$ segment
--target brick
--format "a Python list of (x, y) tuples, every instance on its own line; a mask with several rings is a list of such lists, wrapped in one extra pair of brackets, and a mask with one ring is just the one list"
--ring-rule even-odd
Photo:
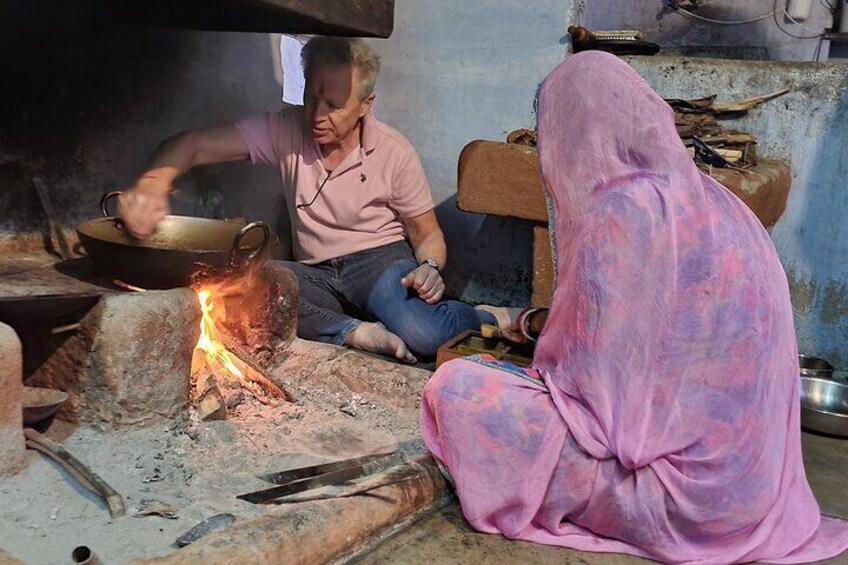
[(25, 461), (25, 449), (23, 433), (22, 408), (22, 352), (20, 340), (12, 328), (0, 322), (0, 476), (7, 476), (13, 474), (23, 468)]

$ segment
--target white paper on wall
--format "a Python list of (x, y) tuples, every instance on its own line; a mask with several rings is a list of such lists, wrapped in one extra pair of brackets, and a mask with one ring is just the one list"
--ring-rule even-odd
[(300, 35), (281, 35), (280, 48), (283, 73), (283, 102), (295, 105), (299, 105), (303, 104), (303, 99), (305, 83), (301, 62), (301, 51), (308, 37)]

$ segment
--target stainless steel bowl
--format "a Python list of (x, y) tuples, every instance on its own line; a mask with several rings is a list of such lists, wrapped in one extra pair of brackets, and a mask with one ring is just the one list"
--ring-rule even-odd
[(801, 408), (801, 424), (808, 429), (828, 434), (848, 437), (848, 386), (839, 382), (827, 379), (801, 376), (801, 388), (800, 392)]
[(833, 365), (823, 359), (803, 354), (798, 354), (801, 376), (815, 377), (828, 379), (832, 378), (834, 370)]

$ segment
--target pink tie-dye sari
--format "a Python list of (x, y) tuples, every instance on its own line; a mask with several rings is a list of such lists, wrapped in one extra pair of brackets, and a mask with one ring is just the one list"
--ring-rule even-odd
[(674, 563), (805, 562), (833, 556), (848, 547), (848, 523), (821, 516), (806, 479), (801, 458), (798, 371), (792, 313), (785, 276), (768, 235), (751, 211), (729, 191), (697, 170), (675, 131), (672, 111), (626, 63), (605, 53), (589, 52), (571, 56), (548, 76), (541, 91), (538, 125), (542, 174), (549, 192), (557, 283), (547, 324), (537, 346), (533, 371), (508, 370), (482, 359), (453, 361), (440, 368), (424, 390), (421, 427), (428, 447), (452, 475), (465, 516), (476, 529), (520, 539), (590, 551), (630, 553)]

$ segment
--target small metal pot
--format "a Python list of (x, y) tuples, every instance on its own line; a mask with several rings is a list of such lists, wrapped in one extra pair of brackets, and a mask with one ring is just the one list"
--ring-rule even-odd
[(833, 380), (801, 376), (800, 380), (801, 420), (802, 426), (811, 430), (833, 435), (848, 437), (848, 386)]
[(75, 548), (72, 553), (72, 563), (82, 565), (102, 565), (102, 562), (97, 555), (94, 554), (89, 547), (83, 545)]

